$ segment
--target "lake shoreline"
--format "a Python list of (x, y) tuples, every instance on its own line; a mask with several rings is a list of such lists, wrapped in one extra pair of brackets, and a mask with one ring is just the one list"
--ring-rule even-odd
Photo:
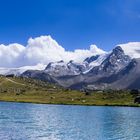
[(24, 101), (14, 101), (0, 100), (0, 102), (4, 102), (19, 103), (24, 103), (33, 104), (48, 105), (64, 105), (79, 106), (98, 106), (113, 107), (140, 107), (140, 104), (128, 105), (113, 104), (76, 104), (62, 103), (51, 103), (37, 102), (32, 102), (28, 101), (30, 102)]

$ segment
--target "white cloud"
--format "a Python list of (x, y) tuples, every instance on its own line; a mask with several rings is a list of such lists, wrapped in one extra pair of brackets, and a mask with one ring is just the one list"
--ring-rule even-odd
[(25, 47), (19, 44), (11, 44), (7, 46), (6, 46), (2, 44), (1, 46), (0, 44), (0, 66), (6, 67), (10, 67), (14, 65), (18, 65), (19, 61), (18, 63), (18, 59), (23, 52), (24, 52), (25, 48)]
[(130, 42), (125, 44), (120, 44), (117, 46), (121, 46), (121, 47), (126, 55), (128, 55), (132, 58), (140, 58), (140, 42)]
[(33, 38), (35, 39), (31, 38), (28, 41), (27, 46), (23, 46), (19, 44), (15, 43), (16, 44), (11, 44), (7, 46), (2, 44), (1, 46), (0, 44), (0, 67), (19, 67), (23, 66), (36, 65), (39, 63), (46, 64), (46, 65), (50, 62), (58, 61), (63, 60), (67, 62), (71, 60), (73, 60), (77, 62), (81, 62), (87, 57), (94, 55), (105, 53), (105, 52), (100, 49), (95, 46), (97, 45), (91, 45), (89, 50), (79, 49), (78, 49), (74, 51), (67, 51), (54, 40), (50, 37), (52, 36), (39, 36), (41, 37)]

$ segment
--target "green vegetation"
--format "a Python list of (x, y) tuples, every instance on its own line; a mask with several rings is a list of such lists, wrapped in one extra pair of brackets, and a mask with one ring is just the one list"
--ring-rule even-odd
[(64, 89), (61, 87), (47, 83), (38, 80), (28, 79), (30, 78), (14, 77), (8, 77), (0, 76), (0, 101), (24, 102), (38, 103), (49, 104), (63, 104), (84, 105), (100, 105), (121, 106), (140, 106), (140, 104), (136, 103), (134, 103), (135, 98), (140, 95), (135, 91), (130, 92), (128, 91), (114, 91), (110, 90), (106, 91), (90, 91), (90, 93), (77, 91), (66, 89)]

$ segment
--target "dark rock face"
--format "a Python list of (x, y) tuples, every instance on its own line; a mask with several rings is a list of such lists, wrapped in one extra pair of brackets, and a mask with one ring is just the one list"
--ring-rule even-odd
[(99, 83), (112, 83), (120, 79), (126, 75), (126, 77), (129, 73), (130, 72), (134, 69), (132, 68), (135, 68), (136, 64), (137, 63), (135, 59), (134, 59), (132, 60), (131, 60), (129, 64), (125, 67), (123, 67), (125, 68), (121, 70), (117, 73), (110, 75), (112, 76), (107, 77), (103, 77), (96, 81)]
[(90, 63), (98, 59), (100, 55), (96, 55), (96, 56), (89, 57), (84, 60), (84, 62)]
[(20, 76), (25, 77), (37, 79), (44, 81), (46, 81), (52, 83), (56, 83), (56, 82), (54, 78), (43, 71), (41, 71), (35, 70), (37, 71), (33, 70), (29, 70), (25, 72)]
[(116, 73), (128, 65), (128, 64), (131, 60), (132, 59), (128, 56), (124, 54), (124, 52), (121, 47), (117, 46), (119, 47), (117, 47), (114, 49), (113, 50), (111, 54), (102, 62), (101, 66), (99, 66), (99, 70), (104, 71), (102, 72), (112, 73), (110, 74), (115, 73)]

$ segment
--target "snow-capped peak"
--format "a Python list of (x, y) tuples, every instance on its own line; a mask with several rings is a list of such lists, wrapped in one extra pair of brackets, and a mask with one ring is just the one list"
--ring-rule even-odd
[(93, 54), (96, 55), (107, 53), (105, 51), (99, 48), (95, 45), (91, 45), (90, 48), (91, 52), (95, 53)]
[(119, 46), (123, 49), (124, 53), (132, 58), (140, 58), (140, 42), (130, 42), (126, 44), (121, 44), (117, 46)]

